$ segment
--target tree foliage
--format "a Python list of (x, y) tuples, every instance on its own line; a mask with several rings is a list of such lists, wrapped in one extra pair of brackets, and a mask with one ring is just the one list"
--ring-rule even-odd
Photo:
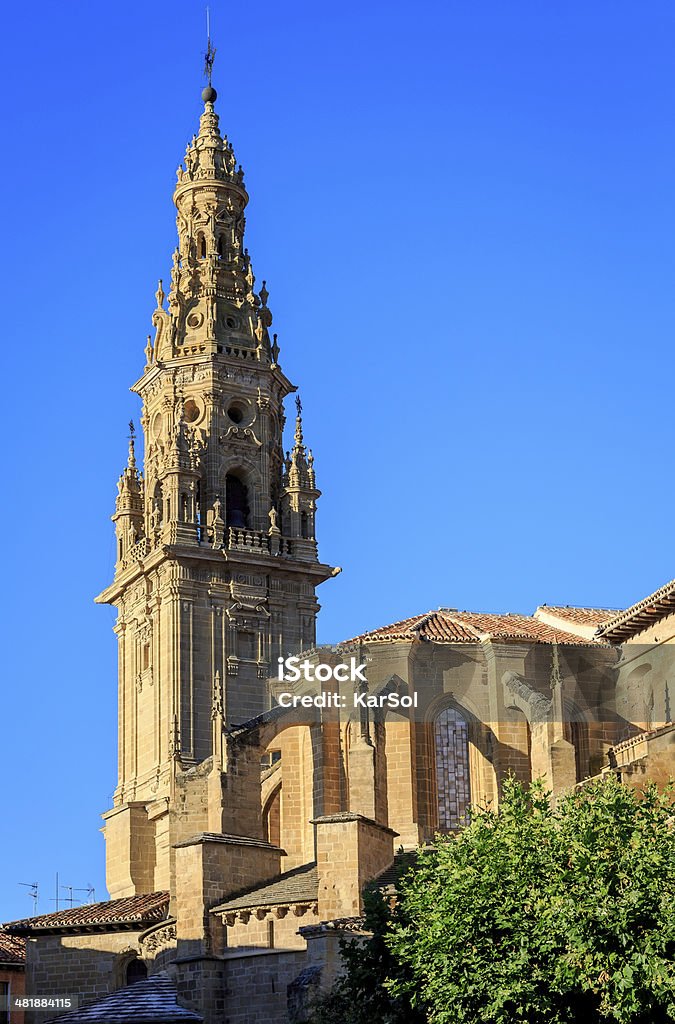
[(365, 945), (345, 944), (345, 974), (317, 1008), (312, 1024), (419, 1024), (573, 1024), (664, 1024), (675, 1020), (675, 825), (671, 794), (649, 786), (640, 794), (610, 778), (592, 783), (558, 801), (555, 807), (539, 782), (527, 787), (508, 779), (498, 811), (473, 808), (470, 825), (457, 837), (438, 837), (435, 846), (419, 851), (416, 866), (398, 882), (398, 902), (393, 910), (377, 895), (370, 896), (368, 925), (374, 936)]
[(403, 881), (400, 896), (406, 920), (394, 923), (388, 946), (407, 973), (391, 981), (392, 990), (426, 1006), (430, 1024), (463, 1024), (469, 1022), (559, 1024), (612, 1021), (618, 1024), (654, 1024), (675, 1020), (675, 848), (671, 799), (650, 785), (642, 795), (611, 778), (594, 783), (562, 799), (554, 808), (539, 782), (527, 789), (511, 779), (506, 783), (499, 811), (474, 810), (470, 826), (455, 839), (441, 839), (434, 849), (420, 854), (417, 870)]
[(331, 991), (318, 999), (312, 1009), (311, 1024), (425, 1024), (427, 1018), (423, 1012), (413, 1008), (407, 986), (403, 983), (399, 992), (393, 993), (389, 987), (392, 983), (411, 981), (406, 968), (399, 964), (387, 945), (393, 919), (402, 920), (402, 907), (393, 912), (384, 896), (375, 889), (366, 889), (364, 896), (364, 929), (370, 931), (372, 937), (365, 941), (357, 939), (342, 941), (341, 950), (345, 969)]

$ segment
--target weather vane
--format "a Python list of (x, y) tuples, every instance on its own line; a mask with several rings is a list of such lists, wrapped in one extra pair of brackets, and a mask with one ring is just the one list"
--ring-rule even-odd
[(206, 8), (207, 34), (207, 50), (205, 54), (204, 73), (207, 79), (209, 88), (211, 87), (212, 81), (212, 75), (213, 65), (216, 53), (216, 49), (212, 45), (210, 34), (210, 11), (208, 5)]
[(135, 434), (135, 426), (133, 420), (129, 420), (129, 439), (133, 441)]
[(297, 395), (296, 398), (296, 403), (297, 415), (300, 416), (302, 412), (302, 404), (301, 399), (299, 395)]

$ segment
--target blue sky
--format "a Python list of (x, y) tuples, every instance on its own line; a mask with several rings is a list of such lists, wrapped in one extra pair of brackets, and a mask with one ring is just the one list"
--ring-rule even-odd
[[(211, 0), (220, 119), (245, 169), (250, 196), (247, 238), (258, 282), (266, 278), (285, 371), (302, 390), (307, 438), (314, 450), (321, 498), (317, 524), (322, 556), (345, 571), (321, 589), (320, 640), (330, 641), (440, 605), (480, 610), (531, 612), (539, 602), (626, 606), (674, 576), (670, 514), (675, 498), (672, 411), (675, 245), (675, 8), (666, 2), (439, 2), (232, 4)], [(32, 906), (18, 882), (41, 882), (40, 911), (50, 911), (56, 870), (65, 885), (105, 887), (99, 813), (109, 807), (115, 780), (116, 678), (113, 611), (91, 602), (112, 576), (114, 484), (125, 459), (127, 421), (139, 413), (129, 386), (140, 375), (157, 279), (168, 275), (175, 234), (172, 194), (175, 170), (199, 117), (205, 9), (176, 1), (54, 5), (40, 1), (6, 10), (0, 47), (5, 148), (3, 171), (3, 353), (5, 404), (2, 527), (4, 688), (0, 714), (4, 763), (0, 801), (5, 840), (0, 851), (0, 920), (28, 914)]]

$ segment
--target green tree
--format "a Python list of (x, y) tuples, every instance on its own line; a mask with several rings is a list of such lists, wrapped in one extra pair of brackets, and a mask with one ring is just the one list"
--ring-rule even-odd
[(394, 911), (378, 889), (367, 888), (364, 894), (364, 928), (372, 934), (369, 939), (346, 940), (340, 944), (345, 969), (330, 992), (320, 997), (313, 1006), (310, 1018), (311, 1024), (426, 1024), (426, 1014), (412, 1006), (407, 986), (402, 986), (401, 991), (393, 993), (388, 986), (393, 982), (406, 980), (407, 969), (399, 964), (388, 947), (386, 937), (390, 935), (393, 919), (402, 919), (400, 904)]
[(473, 809), (471, 824), (456, 838), (439, 837), (435, 847), (420, 852), (416, 869), (401, 880), (399, 887), (400, 912), (389, 924), (386, 942), (397, 966), (384, 985), (395, 995), (426, 1011), (429, 1024), (572, 1024), (601, 1024), (657, 1024), (675, 1020), (675, 838), (671, 795), (649, 786), (641, 795), (610, 778), (589, 785), (560, 800), (555, 808), (538, 782), (528, 789), (509, 779), (498, 811)]

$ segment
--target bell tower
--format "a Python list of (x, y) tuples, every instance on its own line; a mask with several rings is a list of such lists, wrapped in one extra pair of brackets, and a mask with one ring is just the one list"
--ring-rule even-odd
[(283, 456), (284, 399), (296, 390), (281, 370), (265, 281), (258, 291), (244, 238), (247, 191), (230, 142), (221, 133), (211, 84), (203, 92), (204, 111), (178, 172), (175, 194), (178, 236), (167, 294), (159, 281), (142, 377), (131, 388), (142, 399), (143, 473), (137, 467), (133, 426), (127, 465), (120, 478), (114, 516), (117, 558), (113, 583), (95, 600), (118, 609), (119, 711), (118, 781), (112, 810), (104, 816), (111, 897), (168, 887), (172, 845), (189, 834), (213, 828), (204, 800), (196, 797), (198, 779), (220, 755), (223, 729), (250, 720), (271, 706), (267, 678), (276, 670), (277, 658), (314, 645), (318, 604), (314, 589), (337, 571), (319, 561), (315, 533), (316, 487), (312, 453), (305, 447), (299, 399), (293, 451)]

